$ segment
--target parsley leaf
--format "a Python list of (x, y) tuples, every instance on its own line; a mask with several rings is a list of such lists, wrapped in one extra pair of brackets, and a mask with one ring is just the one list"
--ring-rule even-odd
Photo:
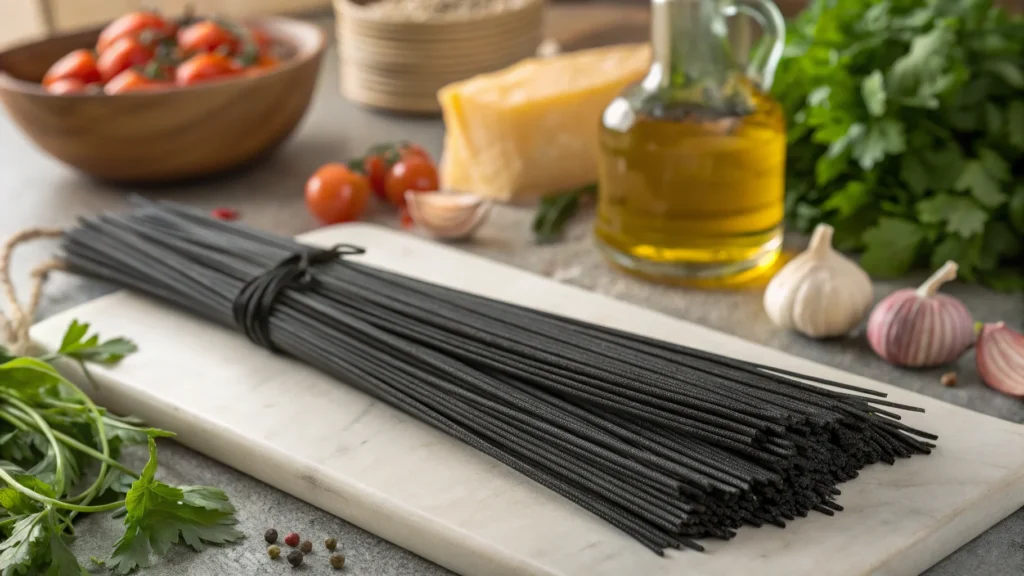
[(969, 240), (958, 236), (947, 236), (942, 242), (937, 245), (929, 261), (929, 265), (934, 268), (938, 268), (947, 261), (952, 260), (958, 263), (959, 267), (957, 272), (958, 276), (973, 282), (977, 277), (975, 271), (976, 265), (981, 249), (981, 237), (977, 236)]
[(1024, 150), (1024, 100), (1015, 100), (1009, 104), (1007, 111), (1007, 121), (1008, 141), (1010, 145), (1019, 150)]
[(108, 566), (121, 574), (127, 574), (136, 568), (150, 566), (150, 551), (162, 554), (181, 540), (197, 551), (202, 550), (205, 543), (221, 544), (240, 540), (244, 535), (234, 528), (236, 521), (233, 515), (234, 509), (223, 492), (215, 488), (203, 487), (174, 488), (155, 479), (157, 459), (155, 442), (151, 437), (148, 441), (150, 457), (141, 475), (133, 484), (125, 499), (125, 535), (117, 542)]
[(830, 211), (834, 211), (839, 218), (846, 218), (857, 212), (860, 208), (871, 201), (871, 196), (865, 183), (858, 181), (852, 181), (829, 197), (821, 206), (823, 210)]
[[(89, 336), (89, 325), (73, 321), (67, 331), (58, 352), (41, 358), (16, 357), (5, 351), (0, 360), (0, 507), (5, 517), (0, 533), (0, 574), (7, 576), (80, 576), (87, 574), (66, 543), (72, 534), (70, 508), (77, 514), (117, 511), (132, 512), (114, 567), (124, 573), (149, 562), (149, 552), (163, 553), (178, 540), (199, 551), (205, 544), (231, 542), (242, 536), (235, 528), (234, 509), (222, 491), (205, 487), (172, 487), (155, 480), (156, 459), (154, 438), (174, 436), (171, 432), (147, 427), (134, 418), (116, 417), (97, 405), (74, 384), (66, 379), (47, 361), (62, 357), (77, 360), (88, 377), (87, 362), (113, 363), (135, 350), (133, 343), (121, 338), (101, 342), (97, 335)], [(148, 443), (151, 457), (141, 477), (119, 461), (122, 446)]]
[(886, 95), (884, 83), (884, 77), (881, 71), (876, 69), (864, 79), (861, 85), (861, 91), (864, 102), (870, 114), (875, 117), (880, 117), (884, 115), (886, 110)]
[(40, 556), (40, 552), (45, 553), (45, 547), (47, 543), (47, 511), (41, 511), (36, 513), (21, 516), (14, 524), (9, 537), (0, 544), (0, 567), (3, 567), (5, 575), (9, 574), (14, 575), (24, 574), (28, 575), (37, 574), (43, 560)]
[(64, 541), (61, 535), (61, 530), (58, 525), (58, 520), (62, 521), (54, 509), (50, 507), (47, 517), (49, 536), (49, 552), (50, 566), (45, 576), (88, 576), (88, 572), (79, 563)]
[(1002, 191), (998, 181), (986, 168), (983, 162), (979, 160), (970, 160), (966, 164), (961, 175), (954, 186), (956, 190), (969, 191), (979, 203), (988, 208), (998, 207), (1006, 201), (1007, 197)]
[(974, 236), (983, 232), (988, 218), (988, 213), (969, 197), (949, 194), (943, 194), (917, 202), (917, 213), (922, 223), (946, 223), (946, 231), (967, 238)]
[(1016, 232), (1020, 234), (1024, 234), (1024, 185), (1020, 185), (1015, 190), (1009, 202), (1009, 220)]
[(119, 338), (101, 342), (98, 334), (87, 337), (90, 325), (74, 320), (65, 335), (57, 353), (79, 360), (105, 364), (113, 364), (118, 362), (126, 356), (137, 351), (135, 344), (127, 339)]
[(979, 158), (986, 171), (991, 177), (1000, 182), (1006, 182), (1012, 179), (1010, 164), (1000, 155), (988, 148), (983, 147), (978, 149)]
[(791, 131), (787, 134), (786, 214), (789, 225), (805, 231), (824, 221), (832, 225), (844, 248), (863, 250), (862, 261), (871, 273), (889, 276), (954, 257), (959, 262), (962, 277), (1005, 287), (1017, 285), (1015, 271), (1024, 270), (1024, 251), (1011, 249), (1007, 232), (1024, 235), (1024, 192), (1018, 193), (1024, 167), (1024, 16), (1008, 14), (989, 0), (961, 2), (922, 0), (814, 0), (787, 28), (787, 42), (774, 84), (773, 95), (784, 106)]
[(865, 231), (862, 237), (866, 248), (861, 258), (861, 265), (871, 274), (886, 277), (897, 276), (904, 273), (913, 266), (920, 246), (925, 237), (924, 231), (915, 222), (889, 217), (881, 217), (876, 226)]

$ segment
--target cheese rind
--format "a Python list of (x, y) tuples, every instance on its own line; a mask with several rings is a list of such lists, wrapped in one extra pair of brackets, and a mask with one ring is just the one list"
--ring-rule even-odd
[(547, 58), (531, 58), (500, 71), (481, 75), (443, 87), (438, 94), (446, 130), (441, 172), (442, 186), (504, 201), (529, 199), (594, 183), (597, 177), (598, 131), (602, 110), (626, 87), (642, 78), (649, 65), (650, 51), (648, 45), (624, 45), (568, 53)]

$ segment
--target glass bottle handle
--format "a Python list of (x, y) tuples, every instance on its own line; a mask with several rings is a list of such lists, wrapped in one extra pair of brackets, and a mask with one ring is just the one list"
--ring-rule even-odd
[(783, 52), (785, 41), (785, 21), (778, 7), (770, 0), (734, 0), (725, 6), (725, 15), (731, 17), (740, 14), (744, 14), (752, 18), (762, 28), (763, 36), (758, 43), (757, 47), (750, 56), (747, 68), (747, 76), (757, 82), (764, 91), (770, 90), (778, 64)]

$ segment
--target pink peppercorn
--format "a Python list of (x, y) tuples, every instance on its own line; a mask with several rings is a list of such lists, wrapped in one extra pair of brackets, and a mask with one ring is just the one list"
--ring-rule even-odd
[(224, 221), (232, 221), (238, 219), (239, 215), (238, 211), (231, 208), (222, 207), (220, 208), (216, 208), (211, 211), (211, 216), (216, 219)]

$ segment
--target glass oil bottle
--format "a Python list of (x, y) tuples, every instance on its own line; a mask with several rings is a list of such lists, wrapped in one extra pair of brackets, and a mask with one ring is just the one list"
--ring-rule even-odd
[[(602, 114), (600, 135), (599, 194), (596, 236), (603, 251), (616, 264), (646, 276), (664, 279), (699, 280), (729, 278), (769, 266), (778, 258), (783, 232), (783, 204), (786, 136), (782, 108), (766, 94), (784, 45), (784, 23), (780, 12), (770, 0), (652, 0), (652, 65), (646, 77), (614, 100)], [(764, 31), (744, 70), (732, 53), (728, 25), (738, 13), (750, 16)]]

